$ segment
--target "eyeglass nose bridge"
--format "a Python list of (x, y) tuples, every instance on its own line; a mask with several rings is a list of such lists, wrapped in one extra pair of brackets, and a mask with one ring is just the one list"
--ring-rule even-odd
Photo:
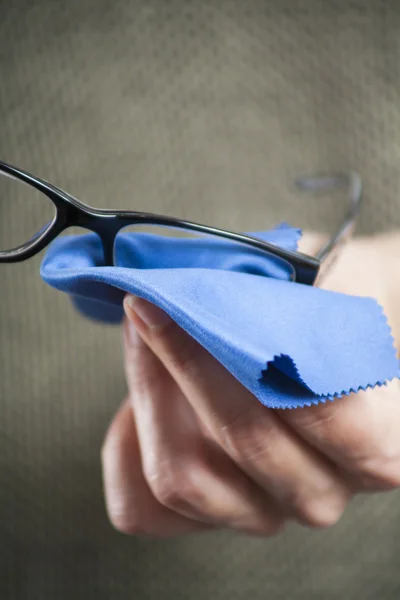
[(115, 214), (94, 210), (84, 205), (78, 206), (71, 204), (61, 206), (62, 218), (64, 229), (72, 227), (78, 227), (89, 230), (97, 234), (101, 241), (103, 250), (104, 266), (113, 266), (114, 262), (114, 247), (115, 239), (123, 224), (116, 218)]

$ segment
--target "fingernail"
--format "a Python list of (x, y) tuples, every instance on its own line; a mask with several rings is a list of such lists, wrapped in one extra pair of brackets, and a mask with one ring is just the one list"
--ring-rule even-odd
[[(127, 309), (132, 311), (150, 328), (156, 328), (163, 327), (169, 323), (172, 319), (165, 312), (155, 305), (141, 298), (129, 295), (125, 298), (124, 303)], [(129, 314), (126, 309), (126, 311), (129, 319)]]

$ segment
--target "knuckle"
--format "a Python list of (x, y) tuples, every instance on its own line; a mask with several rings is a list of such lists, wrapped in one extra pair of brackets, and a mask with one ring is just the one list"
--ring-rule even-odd
[(152, 469), (146, 473), (147, 477), (148, 483), (156, 499), (164, 506), (176, 511), (192, 511), (201, 507), (204, 501), (205, 493), (199, 482), (199, 477), (195, 475), (202, 472), (199, 465), (193, 464), (181, 465), (177, 468), (160, 463), (157, 467)]
[(285, 526), (285, 519), (277, 517), (273, 519), (266, 519), (259, 523), (253, 526), (247, 527), (246, 530), (247, 534), (259, 537), (273, 537), (277, 535), (282, 532)]
[(130, 449), (130, 436), (128, 431), (124, 428), (118, 426), (118, 424), (113, 423), (106, 435), (101, 448), (100, 454), (103, 467), (104, 468), (108, 465), (116, 461), (122, 453), (123, 455), (124, 449)]
[(288, 418), (290, 423), (296, 427), (300, 427), (303, 431), (315, 434), (324, 438), (328, 435), (329, 436), (336, 428), (336, 424), (338, 412), (341, 408), (340, 403), (331, 402), (327, 401), (326, 403), (295, 409), (289, 413), (286, 411), (280, 411), (280, 414), (284, 417)]
[(101, 461), (103, 466), (108, 463), (110, 456), (115, 454), (117, 449), (119, 445), (119, 439), (118, 439), (115, 431), (108, 431), (101, 447), (101, 453), (100, 451)]
[(274, 437), (272, 429), (268, 425), (268, 419), (261, 420), (253, 414), (250, 409), (241, 411), (236, 414), (220, 428), (220, 442), (226, 451), (231, 455), (233, 459), (243, 464), (259, 462), (265, 457), (270, 455), (274, 442)]
[(389, 457), (383, 453), (373, 457), (363, 460), (357, 465), (356, 474), (358, 482), (361, 488), (377, 490), (392, 490), (400, 487), (400, 457)]
[[(342, 413), (342, 405), (338, 402), (336, 403), (332, 401), (326, 401), (325, 403), (308, 407), (303, 417), (303, 427), (310, 430), (317, 429), (322, 429), (323, 435), (335, 433), (338, 428), (338, 424), (340, 421), (340, 416)], [(301, 413), (299, 411), (297, 415), (299, 419)], [(355, 395), (350, 395), (351, 399)]]
[(137, 499), (133, 493), (130, 493), (120, 480), (119, 466), (122, 457), (131, 451), (132, 447), (132, 430), (128, 427), (122, 417), (122, 412), (120, 412), (113, 421), (106, 435), (101, 448), (101, 460), (103, 471), (105, 498), (106, 509), (110, 522), (117, 531), (129, 535), (146, 535), (146, 523), (139, 511), (137, 503)]
[(109, 445), (109, 437), (107, 434), (104, 440), (103, 440), (100, 452), (101, 463), (104, 470), (104, 465), (107, 459), (109, 451), (108, 449)]
[(298, 519), (304, 524), (310, 527), (321, 529), (325, 529), (331, 527), (337, 523), (342, 516), (345, 509), (346, 503), (334, 496), (315, 499), (308, 499), (305, 501), (299, 502), (296, 508), (296, 514)]
[(139, 536), (147, 534), (146, 525), (136, 512), (132, 506), (128, 506), (126, 501), (122, 499), (108, 503), (108, 513), (110, 521), (114, 528), (121, 533), (128, 535)]

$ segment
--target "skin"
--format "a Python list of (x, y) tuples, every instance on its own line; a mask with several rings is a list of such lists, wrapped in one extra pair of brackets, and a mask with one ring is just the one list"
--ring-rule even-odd
[[(338, 520), (355, 493), (390, 490), (400, 486), (400, 404), (399, 381), (395, 380), (386, 386), (315, 406), (292, 410), (273, 410), (265, 408), (202, 347), (182, 330), (160, 309), (140, 299), (127, 296), (124, 303), (126, 316), (123, 328), (126, 378), (129, 392), (109, 427), (102, 450), (102, 462), (106, 503), (109, 518), (116, 529), (126, 534), (165, 537), (217, 528), (228, 528), (260, 536), (276, 535), (289, 520), (317, 528), (333, 526)], [(351, 294), (375, 297), (384, 308), (396, 342), (400, 342), (400, 275), (400, 232), (372, 237), (355, 239), (345, 247), (320, 287)], [(322, 237), (316, 234), (306, 234), (300, 249), (311, 254), (321, 245)]]

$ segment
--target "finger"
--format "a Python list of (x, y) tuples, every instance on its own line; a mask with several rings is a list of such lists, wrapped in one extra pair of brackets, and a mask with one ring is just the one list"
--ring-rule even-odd
[[(322, 279), (320, 286), (325, 289), (356, 296), (374, 297), (385, 310), (389, 325), (392, 329), (398, 347), (400, 340), (400, 312), (397, 307), (400, 288), (395, 275), (398, 269), (397, 251), (400, 247), (400, 235), (396, 233), (364, 237), (358, 237), (342, 247), (336, 254), (335, 260)], [(306, 232), (299, 243), (299, 250), (308, 254), (315, 255), (326, 240), (326, 236), (319, 234)]]
[[(400, 437), (398, 433), (400, 426), (400, 383), (396, 380), (383, 387), (369, 390), (327, 403), (292, 411), (281, 411), (282, 418), (298, 431), (303, 438), (326, 455), (349, 474), (353, 486), (365, 490), (388, 489), (400, 487)], [(345, 247), (345, 252), (339, 254), (335, 266), (327, 275), (323, 282), (323, 288), (359, 296), (374, 297), (385, 308), (388, 320), (398, 347), (400, 339), (400, 313), (397, 308), (398, 284), (393, 274), (397, 269), (397, 260), (400, 238), (397, 233), (355, 239)], [(320, 243), (320, 235), (306, 233), (300, 243), (302, 251), (314, 254)]]
[(318, 251), (323, 247), (327, 240), (327, 236), (324, 234), (313, 232), (303, 232), (298, 244), (298, 251), (310, 255), (315, 256)]
[(281, 419), (272, 411), (267, 409), (203, 348), (184, 332), (163, 312), (143, 300), (135, 299), (133, 306), (125, 301), (125, 310), (143, 338), (174, 378), (199, 417), (212, 433), (214, 438), (230, 456), (236, 464), (264, 489), (294, 517), (309, 524), (319, 526), (330, 525), (339, 518), (350, 496), (348, 488), (327, 462), (293, 434)]
[(399, 354), (400, 348), (400, 312), (398, 308), (398, 300), (400, 296), (399, 279), (396, 275), (398, 268), (398, 253), (394, 251), (400, 248), (400, 237), (398, 233), (390, 235), (388, 234), (354, 239), (339, 255), (334, 268), (327, 274), (322, 283), (323, 288), (337, 292), (362, 297), (374, 298), (384, 310), (384, 315), (391, 330), (396, 348)]
[(161, 505), (154, 497), (143, 475), (133, 414), (129, 403), (125, 402), (116, 415), (107, 433), (102, 452), (102, 462), (106, 507), (111, 522), (116, 529), (126, 534), (137, 535), (147, 535), (159, 537), (168, 537), (185, 533), (201, 531), (207, 529), (206, 525), (186, 518)]
[(400, 382), (396, 380), (386, 386), (372, 390), (363, 391), (335, 401), (291, 411), (281, 411), (281, 416), (304, 439), (327, 456), (343, 470), (350, 475), (354, 486), (360, 489), (392, 489), (400, 486)]
[(183, 394), (160, 361), (138, 336), (133, 324), (126, 322), (124, 327), (125, 337), (125, 365), (131, 401), (136, 417), (138, 436), (141, 449), (143, 469), (150, 488), (160, 503), (189, 518), (223, 527), (228, 527), (264, 535), (270, 535), (277, 532), (283, 524), (282, 516), (267, 496), (214, 444), (204, 437), (196, 416)]

